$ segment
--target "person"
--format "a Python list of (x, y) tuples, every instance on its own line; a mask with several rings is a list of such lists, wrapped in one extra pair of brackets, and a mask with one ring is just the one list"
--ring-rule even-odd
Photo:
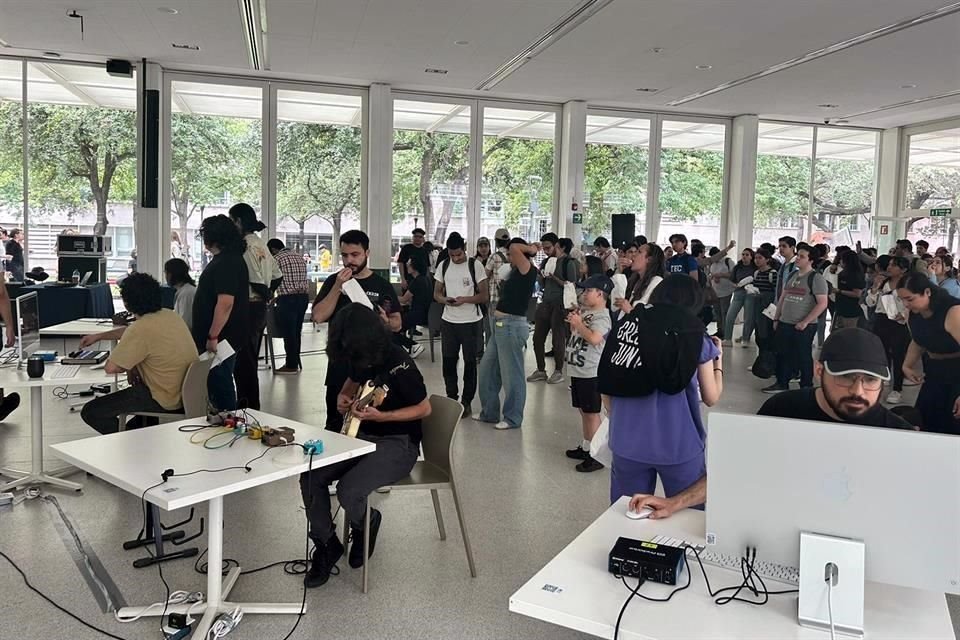
[[(120, 293), (125, 309), (134, 315), (135, 321), (128, 325), (98, 334), (84, 336), (80, 343), (81, 350), (101, 340), (118, 340), (103, 369), (109, 374), (126, 373), (131, 385), (124, 389), (91, 400), (82, 407), (81, 416), (84, 422), (102, 434), (116, 433), (120, 428), (118, 416), (139, 412), (162, 413), (175, 411), (182, 407), (181, 391), (184, 379), (190, 366), (197, 361), (197, 350), (190, 331), (176, 312), (161, 307), (160, 283), (147, 273), (135, 273), (127, 277), (120, 286)], [(130, 427), (139, 426), (135, 421)]]
[[(477, 364), (478, 342), (482, 332), (482, 316), (481, 305), (489, 300), (487, 279), (484, 267), (473, 258), (467, 258), (465, 241), (459, 233), (453, 231), (446, 241), (447, 259), (438, 265), (435, 275), (434, 298), (443, 308), (441, 326), (442, 368), (447, 397), (460, 400), (464, 410), (464, 417), (472, 415), (472, 403), (477, 387)], [(459, 395), (458, 380), (458, 362), (461, 351), (463, 356), (463, 393)]]
[[(726, 331), (726, 319), (729, 313), (733, 294), (736, 289), (736, 285), (732, 280), (732, 273), (735, 266), (732, 260), (726, 256), (709, 264), (709, 284), (714, 293), (716, 300), (714, 304), (715, 314), (719, 336), (726, 346), (732, 346), (732, 326), (730, 332)], [(713, 247), (708, 251), (711, 259), (716, 257), (722, 252), (719, 248)]]
[(585, 256), (584, 263), (581, 271), (583, 278), (590, 277), (594, 275), (607, 275), (607, 270), (602, 259), (599, 256), (590, 255)]
[[(508, 247), (510, 266), (509, 274), (503, 279), (500, 298), (494, 313), (494, 332), (481, 361), (479, 371), (479, 391), (481, 406), (479, 421), (494, 424), (496, 429), (503, 430), (521, 427), (526, 397), (526, 386), (523, 379), (524, 351), (529, 333), (529, 325), (527, 319), (527, 307), (536, 285), (536, 271), (529, 257), (536, 255), (536, 248), (518, 237), (511, 240)], [(502, 416), (500, 398), (501, 388), (505, 391)]]
[(799, 370), (801, 388), (813, 387), (813, 368), (812, 351), (813, 339), (816, 334), (818, 319), (827, 305), (828, 288), (825, 278), (812, 268), (812, 248), (804, 242), (796, 246), (795, 262), (797, 269), (786, 282), (780, 295), (774, 317), (777, 379), (775, 383), (763, 389), (763, 393), (778, 393), (789, 389), (789, 382), (795, 371)]
[[(402, 328), (401, 306), (393, 287), (388, 281), (374, 273), (369, 267), (369, 237), (361, 230), (350, 230), (340, 236), (340, 250), (343, 269), (334, 276), (325, 279), (314, 301), (312, 309), (312, 321), (317, 324), (328, 322), (351, 303), (351, 299), (343, 290), (344, 284), (353, 279), (393, 334)], [(349, 361), (328, 359), (325, 381), (326, 389), (326, 429), (339, 432), (343, 423), (342, 411), (338, 408), (337, 396), (349, 373)]]
[(639, 251), (641, 245), (637, 245), (632, 241), (624, 244), (620, 252), (618, 264), (617, 273), (625, 275), (628, 279), (632, 274), (632, 267), (633, 261)]
[[(751, 278), (750, 285), (757, 268), (754, 262), (756, 253), (749, 247), (741, 251), (741, 259), (730, 271), (727, 278), (734, 287), (726, 316), (723, 319), (724, 327), (723, 335), (728, 339), (733, 338), (734, 326), (738, 316), (743, 310), (743, 328), (740, 336), (734, 340), (743, 347), (749, 347), (754, 329), (754, 304), (756, 300), (755, 296), (748, 295), (746, 285), (739, 284), (747, 278)], [(724, 278), (722, 272), (719, 277)]]
[(783, 292), (785, 285), (796, 272), (798, 268), (796, 264), (797, 242), (795, 238), (791, 236), (784, 236), (779, 239), (778, 244), (781, 265), (779, 269), (776, 290), (776, 299), (779, 300)]
[[(4, 347), (10, 348), (15, 346), (17, 339), (9, 294), (6, 287), (4, 275), (0, 271), (0, 318), (3, 322), (5, 329)], [(19, 394), (15, 392), (7, 394), (0, 388), (0, 422), (4, 421), (13, 411), (17, 409), (21, 401)]]
[(434, 300), (433, 295), (434, 287), (427, 274), (428, 268), (426, 261), (421, 255), (414, 255), (407, 262), (407, 270), (411, 278), (406, 289), (399, 298), (400, 305), (409, 308), (402, 318), (402, 333), (394, 333), (394, 341), (408, 350), (412, 358), (416, 359), (424, 350), (423, 345), (415, 342), (408, 334), (414, 332), (418, 326), (427, 326), (429, 321), (429, 309)]
[[(903, 365), (903, 372), (907, 380), (922, 385), (915, 405), (923, 417), (923, 430), (960, 435), (960, 301), (931, 283), (924, 274), (912, 273), (903, 279), (897, 292), (909, 313), (908, 321), (911, 335), (911, 340)], [(923, 372), (919, 367), (923, 358)]]
[[(879, 340), (876, 336), (865, 330), (857, 328), (845, 328), (834, 331), (826, 340), (816, 365), (817, 375), (821, 381), (820, 388), (791, 390), (769, 398), (758, 411), (759, 415), (791, 419), (902, 429), (915, 429), (908, 422), (881, 404), (880, 399), (884, 381), (890, 380), (890, 371)], [(631, 510), (652, 509), (650, 519), (664, 519), (685, 508), (704, 503), (707, 496), (707, 475), (703, 476), (676, 495), (663, 498), (652, 495), (652, 491), (635, 494), (628, 505)]]
[(425, 240), (426, 236), (426, 231), (421, 228), (415, 228), (412, 232), (412, 242), (402, 246), (399, 252), (397, 259), (398, 268), (400, 273), (400, 281), (401, 289), (405, 290), (409, 283), (410, 278), (407, 272), (406, 264), (412, 255), (421, 255), (428, 260), (428, 264), (435, 265), (437, 262), (430, 262), (430, 254), (432, 251), (432, 244), (428, 247)]
[(960, 285), (953, 270), (953, 260), (950, 255), (944, 254), (933, 257), (929, 271), (929, 275), (931, 282), (942, 288), (952, 297), (960, 299)]
[(163, 265), (166, 284), (175, 288), (174, 312), (184, 321), (188, 328), (192, 330), (193, 312), (193, 307), (196, 291), (196, 283), (190, 275), (188, 264), (180, 258), (171, 258)]
[(663, 251), (659, 246), (649, 243), (642, 245), (633, 259), (631, 266), (631, 275), (627, 285), (626, 298), (614, 301), (621, 314), (629, 314), (635, 305), (639, 304), (644, 305), (648, 303), (653, 292), (666, 276), (666, 262)]
[(566, 457), (580, 461), (575, 468), (577, 472), (593, 472), (601, 469), (605, 466), (590, 455), (591, 442), (600, 426), (602, 402), (598, 384), (598, 368), (607, 335), (611, 329), (611, 317), (607, 310), (610, 295), (613, 290), (613, 282), (605, 276), (594, 276), (575, 285), (580, 291), (580, 308), (569, 313), (570, 335), (566, 347), (565, 355), (570, 376), (572, 404), (581, 414), (582, 442), (576, 448), (566, 451)]
[(886, 354), (893, 366), (893, 389), (885, 401), (890, 404), (898, 404), (902, 399), (901, 394), (903, 389), (904, 375), (902, 370), (911, 339), (907, 323), (908, 312), (897, 293), (901, 281), (910, 269), (910, 263), (906, 257), (894, 257), (890, 260), (886, 273), (877, 274), (873, 284), (866, 297), (866, 304), (875, 310), (874, 317), (873, 331), (880, 338)]
[[(344, 552), (344, 543), (338, 539), (331, 513), (329, 485), (337, 481), (336, 495), (350, 526), (352, 544), (349, 551), (349, 565), (356, 569), (363, 565), (364, 536), (368, 538), (369, 556), (373, 555), (383, 516), (379, 510), (371, 509), (369, 531), (365, 531), (364, 524), (368, 497), (375, 489), (392, 484), (409, 475), (418, 458), (422, 433), (422, 419), (430, 415), (431, 407), (422, 375), (409, 355), (393, 341), (390, 329), (383, 323), (382, 310), (374, 311), (357, 302), (344, 305), (331, 322), (327, 350), (330, 361), (347, 363), (347, 374), (336, 393), (339, 410), (361, 420), (357, 438), (376, 444), (376, 450), (372, 453), (342, 462), (309, 470), (300, 476), (300, 486), (309, 525), (309, 535), (315, 546), (310, 566), (304, 578), (304, 587), (315, 588), (327, 583), (333, 567)], [(370, 380), (389, 389), (381, 405), (359, 408), (354, 402), (356, 390)], [(356, 246), (356, 241), (344, 246)]]
[(276, 323), (283, 338), (285, 354), (285, 365), (274, 372), (283, 375), (297, 375), (302, 368), (300, 353), (302, 328), (305, 314), (309, 301), (308, 295), (309, 283), (306, 267), (301, 256), (287, 249), (281, 240), (274, 238), (267, 242), (268, 249), (276, 261), (282, 275), (282, 280), (276, 291), (276, 297), (273, 302), (274, 306)]
[(6, 262), (6, 269), (10, 276), (11, 281), (19, 282), (23, 282), (25, 268), (24, 264), (23, 237), (23, 232), (19, 229), (14, 228), (9, 233), (9, 238), (5, 245), (5, 249), (6, 255), (10, 256)]
[(695, 257), (691, 255), (687, 252), (688, 242), (687, 237), (683, 234), (677, 233), (670, 236), (669, 241), (672, 251), (672, 256), (667, 259), (667, 274), (674, 274), (680, 273), (688, 275), (694, 279), (699, 280), (698, 272), (699, 266)]
[(243, 257), (247, 265), (249, 281), (249, 333), (244, 343), (237, 349), (237, 361), (234, 375), (238, 398), (238, 406), (243, 408), (260, 409), (260, 399), (258, 369), (259, 354), (266, 323), (267, 305), (282, 280), (282, 272), (263, 239), (256, 233), (266, 228), (265, 224), (257, 219), (255, 210), (248, 203), (238, 203), (229, 208), (229, 216), (240, 230), (246, 245)]
[[(568, 256), (555, 233), (550, 232), (541, 237), (541, 247), (547, 257), (540, 266), (540, 271), (543, 288), (541, 301), (537, 307), (534, 322), (533, 346), (537, 369), (526, 378), (527, 382), (545, 381), (549, 384), (558, 384), (564, 380), (563, 372), (564, 352), (568, 331), (565, 322), (566, 311), (563, 301), (563, 293), (565, 282), (575, 283), (579, 279), (576, 261)], [(552, 350), (555, 369), (549, 377), (546, 372), (546, 358), (545, 345), (548, 332), (552, 335)]]
[(200, 233), (205, 248), (212, 256), (199, 278), (193, 304), (192, 334), (199, 352), (217, 353), (221, 342), (228, 343), (231, 353), (210, 370), (207, 383), (211, 404), (216, 411), (234, 411), (237, 407), (237, 396), (234, 384), (234, 373), (237, 357), (236, 352), (249, 337), (249, 279), (247, 265), (243, 256), (246, 246), (238, 228), (226, 215), (221, 214), (204, 219), (201, 224)]
[(613, 275), (617, 269), (619, 259), (616, 252), (612, 249), (609, 240), (603, 236), (598, 236), (594, 241), (594, 255), (601, 259), (603, 263), (605, 275), (609, 277)]
[(128, 261), (127, 270), (128, 275), (134, 273), (138, 272), (137, 259), (137, 252), (135, 248), (130, 251), (130, 260)]
[(915, 244), (916, 251), (916, 255), (921, 258), (925, 258), (929, 253), (929, 242), (923, 239), (919, 239)]
[(494, 234), (495, 249), (486, 265), (488, 280), (489, 299), (487, 321), (488, 326), (486, 344), (492, 336), (495, 321), (493, 312), (499, 303), (502, 277), (501, 272), (509, 273), (511, 268), (508, 257), (508, 247), (510, 240), (509, 230), (500, 227)]
[(858, 326), (864, 317), (863, 311), (860, 305), (860, 299), (866, 287), (865, 273), (860, 259), (857, 253), (851, 250), (845, 252), (840, 255), (841, 270), (837, 275), (836, 301), (834, 307), (834, 329), (853, 328)]
[(179, 233), (175, 230), (171, 230), (170, 254), (172, 258), (183, 258), (183, 247)]
[[(945, 246), (941, 246), (936, 249), (935, 253), (935, 257), (941, 257), (949, 254), (949, 250)], [(4, 234), (0, 233), (0, 239), (3, 239), (3, 235)]]
[(318, 261), (321, 272), (329, 273), (332, 268), (333, 259), (331, 251), (323, 244), (321, 244), (318, 253)]
[[(610, 497), (612, 503), (622, 496), (653, 493), (659, 476), (667, 496), (673, 496), (692, 484), (705, 473), (705, 434), (699, 403), (712, 406), (720, 399), (723, 387), (722, 347), (719, 338), (709, 336), (698, 316), (704, 300), (704, 292), (697, 282), (681, 272), (668, 276), (653, 292), (649, 307), (634, 310), (609, 337), (599, 368), (600, 392), (610, 397), (609, 445), (613, 455), (611, 474)], [(639, 358), (635, 377), (627, 379), (614, 365), (623, 361), (614, 336), (623, 340), (620, 347), (629, 347), (631, 329), (638, 330)], [(650, 336), (654, 332), (668, 332), (676, 337), (671, 340), (660, 340)], [(646, 395), (638, 395), (641, 388)]]
[(486, 270), (487, 263), (492, 257), (491, 247), (489, 239), (486, 237), (480, 237), (477, 241), (475, 258)]
[[(491, 281), (488, 266), (492, 261), (494, 255), (491, 250), (490, 240), (486, 237), (480, 237), (477, 242), (477, 250), (475, 256), (475, 260), (483, 266), (487, 275), (488, 290), (491, 288)], [(488, 320), (490, 304), (490, 300), (485, 304), (481, 305), (481, 309), (483, 317), (481, 324), (481, 333), (477, 356), (477, 363), (482, 358), (484, 347), (492, 331), (491, 326)], [(492, 292), (488, 291), (490, 298), (492, 298)]]

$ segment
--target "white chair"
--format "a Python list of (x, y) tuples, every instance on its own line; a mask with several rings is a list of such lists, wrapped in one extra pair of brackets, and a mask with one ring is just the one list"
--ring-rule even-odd
[(207, 415), (208, 403), (207, 378), (214, 358), (206, 357), (193, 362), (188, 369), (184, 378), (181, 389), (183, 409), (179, 411), (167, 412), (133, 412), (119, 415), (119, 431), (125, 430), (128, 416), (156, 417), (162, 419), (178, 419), (202, 417)]

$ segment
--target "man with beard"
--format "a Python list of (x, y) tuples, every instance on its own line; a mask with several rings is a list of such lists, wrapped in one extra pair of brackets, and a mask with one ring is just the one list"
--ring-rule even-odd
[[(352, 230), (340, 235), (340, 247), (343, 269), (333, 277), (328, 277), (324, 282), (314, 301), (312, 312), (313, 323), (328, 322), (352, 301), (343, 291), (343, 286), (351, 279), (356, 281), (384, 323), (392, 333), (400, 332), (402, 324), (400, 303), (390, 282), (375, 274), (368, 266), (369, 252), (369, 237), (362, 231)], [(347, 379), (349, 371), (349, 362), (332, 359), (328, 362), (326, 377), (326, 404), (327, 410), (326, 429), (339, 432), (342, 425), (342, 415), (337, 407), (337, 397)]]
[[(834, 331), (824, 343), (819, 361), (815, 363), (816, 374), (821, 380), (821, 387), (786, 391), (768, 399), (757, 413), (761, 415), (802, 420), (918, 430), (883, 406), (880, 401), (884, 382), (890, 381), (891, 373), (880, 338), (870, 332), (855, 327)], [(631, 500), (629, 509), (637, 512), (646, 507), (652, 509), (650, 519), (663, 519), (680, 510), (704, 503), (707, 499), (707, 476), (705, 475), (685, 490), (669, 498), (637, 493)]]

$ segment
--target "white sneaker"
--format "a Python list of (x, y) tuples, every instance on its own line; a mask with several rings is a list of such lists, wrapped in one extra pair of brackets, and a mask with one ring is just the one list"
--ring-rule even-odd
[(902, 400), (901, 392), (893, 391), (887, 396), (885, 403), (890, 404), (899, 404)]
[(722, 346), (725, 347), (732, 347), (733, 343), (729, 340), (725, 339), (721, 341)]
[(506, 430), (518, 428), (510, 425), (504, 421), (500, 421), (493, 427), (498, 430)]
[(423, 353), (424, 349), (423, 345), (419, 344), (414, 344), (411, 350), (410, 355), (411, 359), (415, 359)]

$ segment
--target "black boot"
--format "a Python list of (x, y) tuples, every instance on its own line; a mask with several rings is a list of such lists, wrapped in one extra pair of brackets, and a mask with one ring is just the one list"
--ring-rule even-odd
[(304, 587), (309, 588), (315, 588), (323, 585), (328, 581), (333, 567), (343, 554), (345, 548), (335, 533), (325, 544), (314, 539), (315, 545), (310, 566), (304, 578)]
[[(359, 568), (363, 566), (363, 530), (358, 528), (351, 527), (351, 545), (349, 555), (349, 565), (353, 568)], [(380, 526), (382, 518), (381, 512), (375, 509), (371, 509), (370, 522), (370, 531), (368, 557), (372, 557), (374, 552), (376, 540)]]
[(20, 405), (21, 399), (18, 393), (14, 392), (5, 395), (0, 402), (0, 423), (4, 420)]

